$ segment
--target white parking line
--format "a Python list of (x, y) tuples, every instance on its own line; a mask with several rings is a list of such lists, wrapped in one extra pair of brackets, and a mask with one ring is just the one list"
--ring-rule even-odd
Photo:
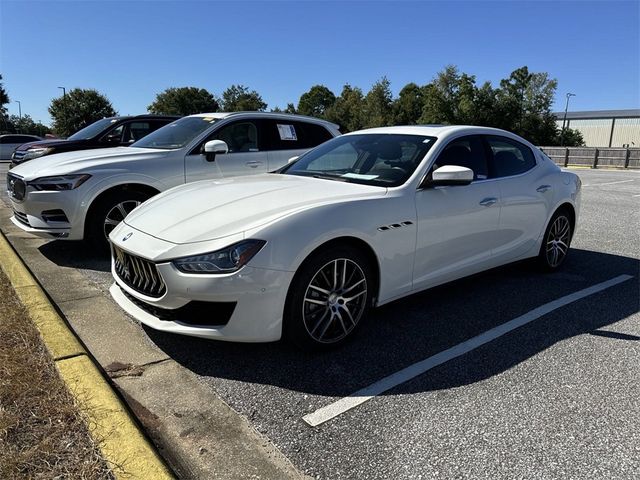
[(375, 383), (348, 396), (304, 416), (303, 420), (312, 427), (320, 425), (364, 403), (378, 395), (418, 376), (435, 367), (469, 352), (557, 309), (633, 278), (631, 275), (622, 275), (565, 296), (536, 308), (518, 317), (485, 332), (464, 342), (414, 364), (386, 377)]
[(631, 179), (629, 180), (625, 180), (619, 181), (609, 182), (594, 184), (586, 184), (582, 185), (583, 187), (598, 186), (612, 185), (615, 184), (626, 183), (635, 181), (635, 179)]

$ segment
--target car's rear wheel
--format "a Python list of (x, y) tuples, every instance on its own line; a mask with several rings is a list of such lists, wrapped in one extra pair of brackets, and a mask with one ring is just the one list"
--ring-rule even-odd
[(546, 271), (555, 271), (562, 265), (566, 258), (569, 250), (573, 232), (573, 224), (571, 214), (564, 208), (557, 211), (551, 219), (545, 233), (538, 257), (538, 262), (541, 268)]
[(371, 270), (368, 259), (356, 249), (348, 246), (338, 246), (319, 252), (305, 261), (294, 277), (285, 308), (284, 332), (286, 337), (301, 348), (326, 349), (340, 345), (351, 338), (365, 316), (371, 300), (373, 284)]
[(114, 228), (136, 207), (149, 198), (148, 194), (134, 190), (123, 190), (121, 191), (115, 191), (97, 200), (97, 204), (92, 207), (90, 214), (87, 220), (88, 223), (85, 232), (85, 239), (89, 241), (96, 250), (101, 253), (107, 253), (109, 246), (109, 235)]

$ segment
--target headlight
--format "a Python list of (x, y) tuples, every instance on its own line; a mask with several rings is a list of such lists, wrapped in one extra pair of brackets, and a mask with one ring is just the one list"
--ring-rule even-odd
[(182, 272), (187, 273), (200, 273), (204, 274), (227, 273), (233, 272), (238, 270), (246, 264), (253, 256), (259, 252), (266, 243), (264, 240), (244, 240), (228, 247), (214, 252), (177, 259), (172, 262), (175, 267)]
[(58, 191), (71, 190), (77, 188), (92, 176), (88, 174), (75, 174), (71, 175), (56, 176), (42, 177), (28, 182), (29, 185), (40, 191)]
[(27, 150), (23, 157), (18, 160), (24, 161), (40, 157), (49, 154), (55, 150), (51, 147), (47, 147), (45, 148), (32, 148)]

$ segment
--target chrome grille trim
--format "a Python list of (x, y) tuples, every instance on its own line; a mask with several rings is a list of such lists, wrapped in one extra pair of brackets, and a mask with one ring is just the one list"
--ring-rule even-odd
[(26, 155), (27, 151), (25, 150), (20, 150), (22, 151), (17, 150), (15, 151), (14, 151), (12, 155), (12, 159), (16, 160), (20, 160)]
[(134, 290), (144, 295), (155, 298), (161, 297), (166, 291), (166, 286), (154, 263), (145, 259), (131, 254), (123, 250), (112, 244), (112, 255), (116, 274), (122, 282)]

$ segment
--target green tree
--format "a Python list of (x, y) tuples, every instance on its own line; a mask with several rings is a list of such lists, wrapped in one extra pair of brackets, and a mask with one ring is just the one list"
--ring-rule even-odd
[(437, 74), (435, 79), (424, 88), (424, 107), (418, 123), (425, 124), (476, 124), (476, 103), (477, 88), (475, 84), (475, 77), (459, 72), (456, 66), (450, 65)]
[(0, 132), (5, 131), (9, 131), (10, 127), (8, 124), (7, 111), (6, 105), (11, 101), (6, 91), (2, 82), (1, 83), (2, 77), (0, 73)]
[(109, 100), (103, 95), (92, 89), (84, 89), (76, 88), (69, 91), (66, 95), (52, 100), (48, 110), (53, 120), (53, 129), (59, 135), (65, 137), (70, 135), (92, 123), (102, 118), (114, 116), (117, 114)]
[(193, 87), (172, 87), (165, 90), (157, 95), (153, 103), (147, 107), (150, 113), (170, 115), (182, 115), (182, 116), (200, 113), (217, 112), (219, 109), (219, 104), (215, 97), (205, 89)]
[(579, 147), (585, 145), (584, 139), (582, 135), (579, 131), (575, 129), (565, 128), (563, 135), (561, 129), (557, 129), (557, 135), (555, 141), (551, 145), (557, 146), (561, 145), (569, 147)]
[(323, 85), (314, 85), (309, 91), (302, 94), (298, 103), (297, 112), (301, 114), (320, 118), (324, 118), (326, 111), (335, 103), (336, 98), (333, 92)]
[(342, 132), (345, 133), (363, 128), (364, 124), (363, 118), (364, 108), (364, 96), (362, 90), (357, 87), (352, 87), (348, 84), (345, 84), (340, 95), (332, 106), (325, 113), (326, 119), (339, 125)]
[(389, 80), (385, 77), (383, 77), (375, 83), (367, 94), (364, 100), (364, 121), (366, 127), (377, 127), (389, 125), (393, 123), (393, 100)]
[(548, 72), (532, 73), (524, 66), (513, 71), (507, 79), (501, 80), (497, 96), (497, 109), (500, 122), (499, 127), (512, 131), (526, 138), (533, 143), (540, 145), (547, 145), (555, 140), (558, 134), (555, 117), (550, 113), (557, 86), (557, 80), (549, 78)]
[(248, 87), (241, 85), (233, 85), (225, 90), (222, 95), (223, 110), (226, 112), (243, 111), (263, 111), (267, 108), (267, 104), (263, 100), (261, 96), (254, 90), (249, 91)]
[(30, 115), (26, 114), (21, 118), (17, 115), (12, 115), (8, 117), (8, 121), (9, 129), (11, 132), (43, 136), (48, 133), (51, 133), (51, 128), (39, 122), (34, 121)]
[(393, 111), (394, 123), (397, 125), (415, 125), (418, 121), (421, 115), (424, 103), (424, 90), (415, 83), (409, 83), (402, 88), (397, 99), (393, 103)]

